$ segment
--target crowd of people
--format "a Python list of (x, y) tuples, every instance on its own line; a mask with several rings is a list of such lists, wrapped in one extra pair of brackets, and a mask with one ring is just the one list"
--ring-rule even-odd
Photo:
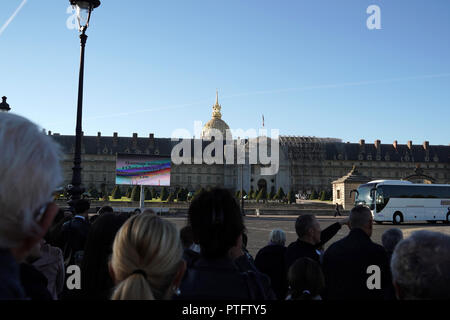
[[(174, 224), (149, 210), (120, 213), (107, 206), (100, 208), (95, 215), (89, 215), (90, 203), (84, 199), (77, 200), (69, 210), (59, 209), (52, 201), (53, 191), (61, 184), (60, 155), (58, 145), (40, 131), (36, 125), (18, 115), (0, 114), (0, 245), (0, 300), (205, 300), (340, 300), (450, 299), (450, 236), (432, 231), (418, 231), (404, 239), (401, 229), (389, 229), (382, 236), (382, 246), (371, 240), (373, 223), (371, 210), (365, 206), (355, 206), (348, 216), (322, 230), (314, 215), (305, 214), (298, 217), (294, 226), (298, 239), (286, 246), (286, 231), (277, 228), (270, 232), (268, 245), (260, 249), (254, 259), (247, 250), (247, 232), (239, 205), (228, 190), (219, 188), (203, 192), (194, 198), (189, 207), (187, 225), (179, 231)], [(80, 285), (74, 288), (67, 285), (69, 269), (80, 269)], [(348, 235), (324, 248), (345, 224), (349, 230)]]

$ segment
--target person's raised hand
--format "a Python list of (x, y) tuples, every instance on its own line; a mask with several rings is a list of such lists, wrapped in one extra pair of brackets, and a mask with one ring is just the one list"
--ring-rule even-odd
[(345, 218), (340, 220), (339, 222), (341, 226), (343, 225), (347, 225), (348, 227), (349, 223), (349, 217), (347, 217)]

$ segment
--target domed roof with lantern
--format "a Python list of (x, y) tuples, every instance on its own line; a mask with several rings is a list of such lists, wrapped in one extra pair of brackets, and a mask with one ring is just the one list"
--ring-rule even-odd
[[(226, 130), (230, 129), (226, 122), (221, 119), (222, 117), (221, 110), (221, 106), (218, 102), (218, 92), (216, 92), (216, 101), (214, 105), (213, 106), (212, 119), (205, 124), (202, 130), (201, 137), (203, 139), (210, 139), (213, 135), (212, 129), (215, 129), (220, 131), (224, 140), (226, 137)], [(231, 131), (230, 134), (231, 136)]]

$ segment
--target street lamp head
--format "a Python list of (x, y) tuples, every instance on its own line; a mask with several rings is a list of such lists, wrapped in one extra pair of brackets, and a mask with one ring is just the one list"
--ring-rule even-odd
[(0, 112), (7, 112), (12, 109), (10, 108), (8, 103), (6, 102), (7, 98), (8, 97), (4, 96), (2, 98), (2, 102), (0, 104)]
[(100, 6), (100, 1), (98, 0), (69, 0), (72, 6), (76, 12), (80, 31), (84, 31), (88, 28), (92, 10)]

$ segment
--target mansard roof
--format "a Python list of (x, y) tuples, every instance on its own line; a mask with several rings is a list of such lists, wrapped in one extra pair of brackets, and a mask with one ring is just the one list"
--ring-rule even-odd
[[(143, 138), (121, 137), (87, 136), (83, 136), (82, 143), (82, 147), (83, 153), (90, 154), (105, 154), (114, 155), (117, 153), (144, 154), (170, 156), (172, 147), (176, 142), (172, 142), (170, 138)], [(63, 135), (52, 135), (52, 138), (61, 145), (64, 153), (73, 153), (75, 144), (75, 136)]]
[[(378, 144), (354, 143), (344, 143), (339, 139), (331, 138), (279, 136), (281, 150), (292, 159), (313, 159), (322, 160), (379, 161), (420, 162), (431, 162), (450, 163), (450, 146), (424, 144), (420, 145), (413, 145), (391, 144)], [(103, 154), (114, 155), (118, 153), (143, 154), (153, 155), (170, 156), (172, 148), (180, 141), (173, 141), (169, 138), (137, 137), (99, 136), (83, 136), (82, 152), (86, 154)], [(75, 136), (52, 134), (52, 138), (61, 145), (64, 153), (74, 153)], [(199, 140), (189, 139), (191, 143), (191, 154), (194, 155), (194, 142)], [(211, 142), (203, 140), (202, 144), (202, 151)]]
[[(450, 163), (450, 146), (436, 145), (429, 145), (427, 142), (421, 145), (405, 144), (381, 144), (379, 140), (372, 144), (366, 144), (362, 139), (360, 143), (345, 143), (338, 139), (332, 138), (300, 137), (280, 136), (280, 140), (281, 148), (285, 148), (291, 159), (301, 159), (339, 160), (362, 161), (366, 160), (373, 161), (387, 161), (410, 162), (439, 162)], [(310, 156), (315, 153), (315, 157)]]
[(374, 144), (366, 144), (362, 145), (357, 143), (330, 143), (325, 146), (326, 152), (326, 160), (342, 160), (361, 161), (365, 160), (405, 162), (439, 162), (450, 163), (450, 146), (437, 145), (433, 146), (429, 145), (426, 151), (423, 145), (414, 145), (410, 146), (397, 144), (395, 148), (393, 144), (379, 144), (377, 148)]

